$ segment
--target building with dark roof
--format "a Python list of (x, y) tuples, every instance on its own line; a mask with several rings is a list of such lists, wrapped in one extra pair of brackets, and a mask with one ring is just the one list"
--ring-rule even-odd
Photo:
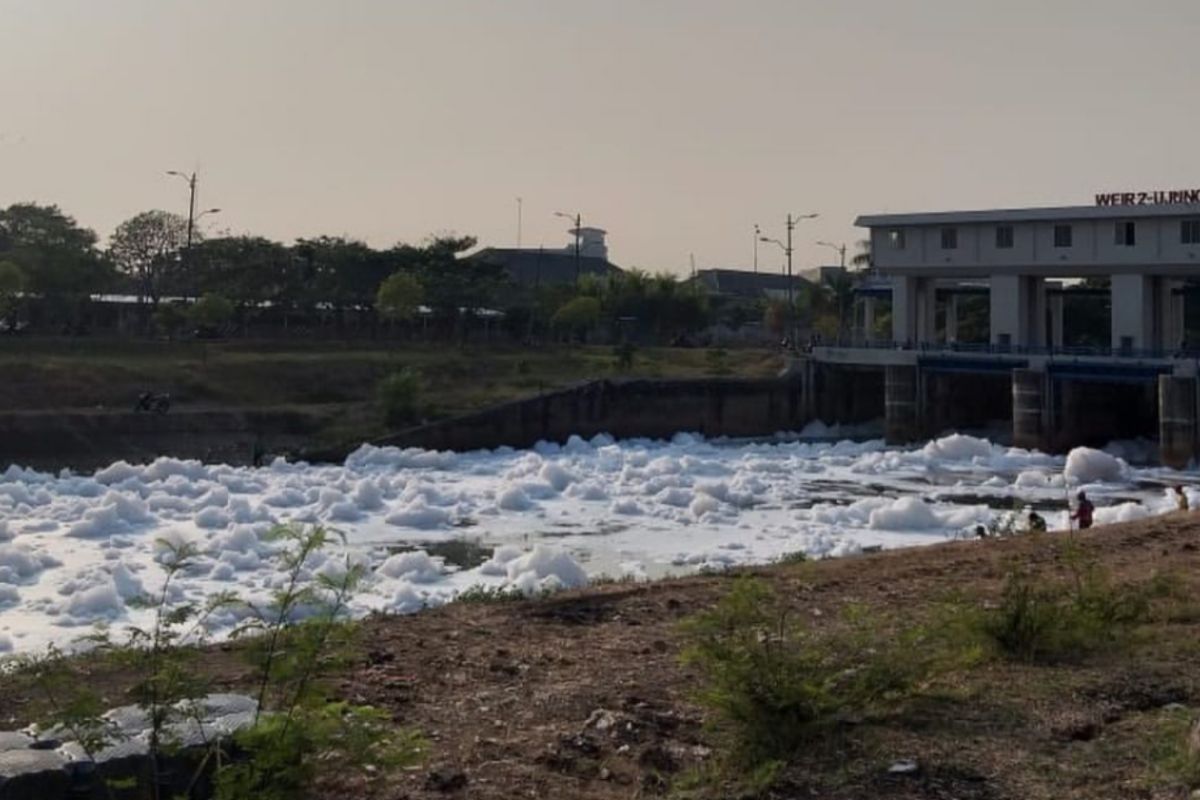
[(605, 278), (612, 274), (619, 274), (623, 271), (605, 258), (590, 257), (583, 254), (577, 261), (573, 252), (567, 253), (558, 249), (486, 248), (466, 257), (484, 263), (501, 266), (514, 283), (524, 286), (557, 285), (574, 283), (579, 275), (592, 275), (598, 278)]
[[(771, 272), (756, 272), (732, 269), (703, 269), (697, 271), (693, 280), (704, 287), (712, 294), (721, 296), (750, 299), (766, 298), (785, 299), (788, 293), (789, 279), (787, 275)], [(791, 277), (791, 291), (796, 294), (811, 282), (798, 275)]]
[(608, 260), (608, 249), (605, 241), (606, 231), (599, 228), (583, 226), (578, 229), (571, 228), (572, 243), (564, 248), (484, 248), (466, 258), (502, 267), (514, 283), (524, 286), (557, 285), (574, 283), (585, 274), (602, 279), (614, 274), (621, 274), (623, 270)]

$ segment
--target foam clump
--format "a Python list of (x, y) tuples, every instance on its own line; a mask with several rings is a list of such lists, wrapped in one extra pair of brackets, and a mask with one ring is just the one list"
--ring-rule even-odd
[(1063, 474), (1069, 482), (1075, 484), (1098, 483), (1114, 483), (1123, 481), (1127, 478), (1129, 467), (1123, 460), (1103, 451), (1085, 447), (1076, 447), (1068, 454)]
[(925, 530), (943, 527), (943, 521), (936, 515), (931, 507), (919, 498), (910, 496), (900, 498), (885, 506), (873, 509), (869, 516), (869, 526), (873, 529), (896, 530)]
[(586, 586), (589, 580), (587, 574), (575, 559), (562, 550), (544, 545), (536, 545), (532, 551), (508, 562), (506, 566), (509, 583), (523, 593), (530, 594), (566, 588), (575, 588)]
[(923, 453), (933, 459), (941, 459), (953, 461), (967, 461), (979, 458), (988, 458), (992, 456), (994, 451), (994, 446), (986, 440), (971, 436), (960, 434), (952, 434), (927, 443), (923, 449)]
[(377, 574), (390, 578), (403, 580), (416, 583), (430, 583), (438, 581), (442, 578), (444, 571), (440, 562), (431, 557), (423, 550), (393, 554), (376, 569)]

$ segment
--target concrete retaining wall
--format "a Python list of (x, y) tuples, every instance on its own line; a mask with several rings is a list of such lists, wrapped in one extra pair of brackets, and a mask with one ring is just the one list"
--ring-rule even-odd
[(573, 435), (587, 437), (606, 432), (620, 438), (641, 437), (664, 438), (678, 432), (696, 432), (709, 436), (766, 436), (781, 430), (799, 430), (811, 419), (804, 402), (801, 377), (773, 379), (601, 380), (488, 409), (477, 413), (404, 431), (378, 442), (383, 445), (459, 451), (504, 446), (527, 447), (541, 440), (563, 442)]
[(256, 437), (268, 453), (291, 451), (303, 445), (325, 420), (321, 415), (298, 411), (258, 410), (254, 411), (172, 411), (164, 415), (106, 412), (0, 413), (0, 470), (10, 463), (45, 469), (101, 467), (119, 459), (141, 463), (165, 454), (175, 457), (244, 464), (251, 461)]

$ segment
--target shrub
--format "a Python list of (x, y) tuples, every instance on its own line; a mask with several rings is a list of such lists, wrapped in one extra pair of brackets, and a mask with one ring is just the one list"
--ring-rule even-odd
[(229, 323), (235, 312), (233, 302), (221, 295), (213, 293), (206, 293), (190, 308), (188, 313), (195, 325), (199, 328), (212, 331), (219, 330)]
[(1119, 644), (1132, 627), (1149, 619), (1152, 598), (1170, 590), (1169, 582), (1158, 579), (1139, 584), (1116, 585), (1102, 568), (1073, 548), (1068, 548), (1063, 558), (1069, 574), (1066, 580), (1038, 579), (1021, 566), (1014, 566), (1007, 572), (1000, 602), (996, 607), (984, 610), (976, 625), (983, 635), (1005, 658), (1031, 663), (1049, 663), (1075, 659)]
[(615, 365), (619, 371), (627, 372), (633, 369), (637, 348), (633, 343), (626, 341), (614, 347)]
[(741, 773), (771, 775), (773, 766), (820, 738), (836, 721), (867, 717), (895, 706), (911, 695), (917, 687), (954, 662), (953, 653), (928, 628), (896, 625), (893, 621), (863, 609), (852, 609), (820, 630), (791, 619), (773, 591), (761, 579), (739, 578), (717, 607), (686, 622), (684, 661), (700, 670), (699, 701), (715, 712), (719, 724), (731, 738), (731, 761)]
[[(174, 598), (172, 579), (190, 567), (198, 553), (191, 545), (160, 541), (166, 576), (160, 588), (141, 601), (154, 611), (146, 628), (131, 628), (121, 643), (102, 632), (91, 638), (103, 654), (128, 672), (133, 680), (131, 694), (150, 722), (146, 740), (150, 765), (149, 774), (124, 779), (121, 789), (138, 790), (129, 795), (160, 800), (168, 796), (192, 796), (192, 788), (211, 781), (217, 800), (280, 800), (302, 796), (316, 781), (358, 770), (365, 775), (415, 763), (424, 746), (416, 732), (394, 725), (388, 713), (335, 699), (328, 678), (352, 656), (356, 628), (343, 620), (350, 599), (364, 572), (349, 560), (314, 576), (311, 558), (333, 541), (333, 535), (321, 527), (280, 526), (271, 532), (282, 574), (280, 586), (265, 603), (246, 602), (228, 594), (213, 596), (201, 608)], [(172, 722), (201, 721), (200, 701), (209, 690), (199, 668), (209, 613), (237, 606), (237, 617), (249, 620), (233, 635), (259, 634), (243, 649), (250, 659), (259, 707), (251, 724), (234, 735), (233, 740), (206, 740), (191, 775), (164, 770), (162, 760), (179, 752)], [(67, 729), (93, 763), (99, 752), (117, 740), (117, 731), (102, 715), (106, 706), (79, 670), (81, 662), (52, 647), (43, 656), (18, 659), (51, 710), (46, 725)], [(168, 793), (180, 779), (188, 789), (181, 795)], [(104, 780), (99, 787), (111, 795), (116, 783)]]
[(380, 405), (382, 409), (386, 423), (391, 426), (396, 426), (410, 423), (417, 418), (419, 411), (418, 405), (421, 392), (421, 382), (419, 376), (413, 369), (406, 367), (384, 378), (380, 383), (377, 391)]

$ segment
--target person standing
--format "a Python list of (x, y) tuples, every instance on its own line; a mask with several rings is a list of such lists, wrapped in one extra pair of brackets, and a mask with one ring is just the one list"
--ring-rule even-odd
[(1077, 496), (1077, 503), (1076, 510), (1072, 513), (1070, 518), (1078, 522), (1080, 530), (1085, 530), (1092, 527), (1095, 507), (1087, 497), (1085, 491), (1080, 491)]

